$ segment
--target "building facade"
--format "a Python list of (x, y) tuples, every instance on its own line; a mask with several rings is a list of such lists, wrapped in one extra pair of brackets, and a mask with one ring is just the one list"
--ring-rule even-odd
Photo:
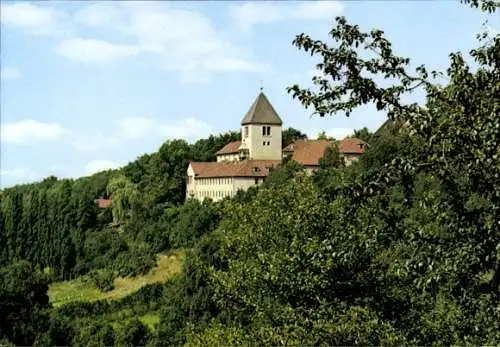
[[(190, 162), (187, 171), (187, 181), (186, 198), (193, 198), (201, 200), (209, 198), (215, 201), (234, 196), (239, 189), (245, 191), (251, 187), (261, 184), (273, 169), (281, 164), (283, 156), (289, 156), (304, 166), (307, 171), (312, 173), (318, 168), (320, 160), (324, 155), (328, 147), (334, 144), (329, 140), (298, 140), (282, 149), (282, 121), (277, 113), (265, 95), (261, 92), (258, 96), (241, 122), (241, 140), (228, 143), (216, 153), (217, 162)], [(346, 139), (338, 142), (339, 151), (348, 165), (358, 158), (369, 145), (358, 139)]]

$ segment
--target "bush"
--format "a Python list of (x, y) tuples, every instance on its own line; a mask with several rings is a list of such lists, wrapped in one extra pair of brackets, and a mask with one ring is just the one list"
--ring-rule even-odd
[(102, 270), (100, 271), (91, 271), (89, 274), (89, 278), (96, 287), (98, 287), (101, 291), (105, 292), (110, 291), (114, 289), (114, 277), (112, 272), (108, 270)]
[(104, 322), (92, 320), (88, 319), (81, 322), (78, 327), (79, 333), (74, 336), (72, 345), (79, 346), (111, 346), (115, 345), (115, 340), (116, 338), (115, 333), (111, 325)]
[(145, 346), (150, 338), (150, 332), (148, 328), (141, 322), (136, 318), (132, 320), (124, 326), (119, 337), (118, 345), (123, 346)]
[(156, 263), (156, 256), (152, 252), (150, 246), (144, 245), (136, 249), (126, 252), (120, 253), (113, 262), (112, 269), (120, 276), (134, 276), (146, 274)]

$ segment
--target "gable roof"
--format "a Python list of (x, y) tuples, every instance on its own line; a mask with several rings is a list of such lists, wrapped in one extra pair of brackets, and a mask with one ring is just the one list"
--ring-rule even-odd
[(252, 124), (261, 124), (278, 125), (282, 125), (282, 121), (273, 107), (263, 92), (260, 92), (258, 96), (241, 122), (241, 125)]
[(215, 177), (266, 177), (269, 173), (269, 169), (277, 166), (282, 161), (278, 160), (244, 160), (246, 161), (230, 162), (190, 162), (190, 165), (196, 177), (204, 178)]
[(338, 144), (339, 152), (343, 154), (362, 154), (368, 146), (368, 143), (358, 138), (347, 138), (338, 142)]
[[(301, 139), (295, 141), (287, 146), (283, 151), (288, 152), (292, 154), (292, 159), (306, 166), (318, 166), (320, 160), (325, 154), (328, 147), (334, 144), (334, 143), (328, 140), (315, 140)], [(344, 154), (362, 154), (368, 145), (367, 143), (357, 138), (348, 138), (337, 142), (339, 153)]]
[(241, 144), (241, 141), (234, 141), (225, 145), (223, 148), (216, 152), (216, 155), (233, 154), (238, 153), (238, 149)]
[(319, 165), (319, 161), (324, 155), (327, 148), (332, 145), (332, 142), (325, 140), (315, 140), (301, 139), (295, 141), (287, 146), (283, 151), (292, 153), (292, 159), (298, 162), (303, 165), (308, 166), (314, 166)]

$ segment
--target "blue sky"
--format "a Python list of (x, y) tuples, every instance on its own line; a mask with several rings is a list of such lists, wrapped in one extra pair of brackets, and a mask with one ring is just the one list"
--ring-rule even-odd
[(325, 39), (336, 15), (345, 15), (349, 22), (359, 24), (364, 31), (376, 27), (382, 29), (393, 43), (397, 54), (410, 57), (415, 67), (424, 63), (430, 69), (446, 69), (449, 53), (455, 51), (467, 52), (476, 45), (475, 34), (481, 31), (483, 21), (489, 18), (491, 31), (498, 32), (499, 25), (494, 18), (453, 1), (418, 1), (280, 2), (88, 2), (67, 1), (49, 2), (1, 2), (1, 187), (31, 181), (53, 174), (59, 177), (78, 177), (122, 165), (147, 152), (154, 152), (166, 139), (183, 138), (191, 142), (208, 135), (238, 129), (240, 121), (258, 93), (261, 79), (266, 94), (284, 121), (284, 126), (296, 127), (314, 138), (321, 130), (339, 139), (364, 125), (374, 131), (385, 120), (385, 116), (368, 107), (355, 112), (350, 118), (339, 116), (327, 118), (315, 118), (285, 91), (286, 86), (296, 83), (309, 87), (315, 61), (291, 45), (294, 35), (305, 32), (318, 39)]

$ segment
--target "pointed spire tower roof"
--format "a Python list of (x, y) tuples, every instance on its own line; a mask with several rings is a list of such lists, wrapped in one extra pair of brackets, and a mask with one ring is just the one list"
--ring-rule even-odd
[(282, 121), (273, 107), (267, 98), (262, 91), (261, 91), (247, 113), (241, 122), (241, 125), (254, 124), (282, 125)]

